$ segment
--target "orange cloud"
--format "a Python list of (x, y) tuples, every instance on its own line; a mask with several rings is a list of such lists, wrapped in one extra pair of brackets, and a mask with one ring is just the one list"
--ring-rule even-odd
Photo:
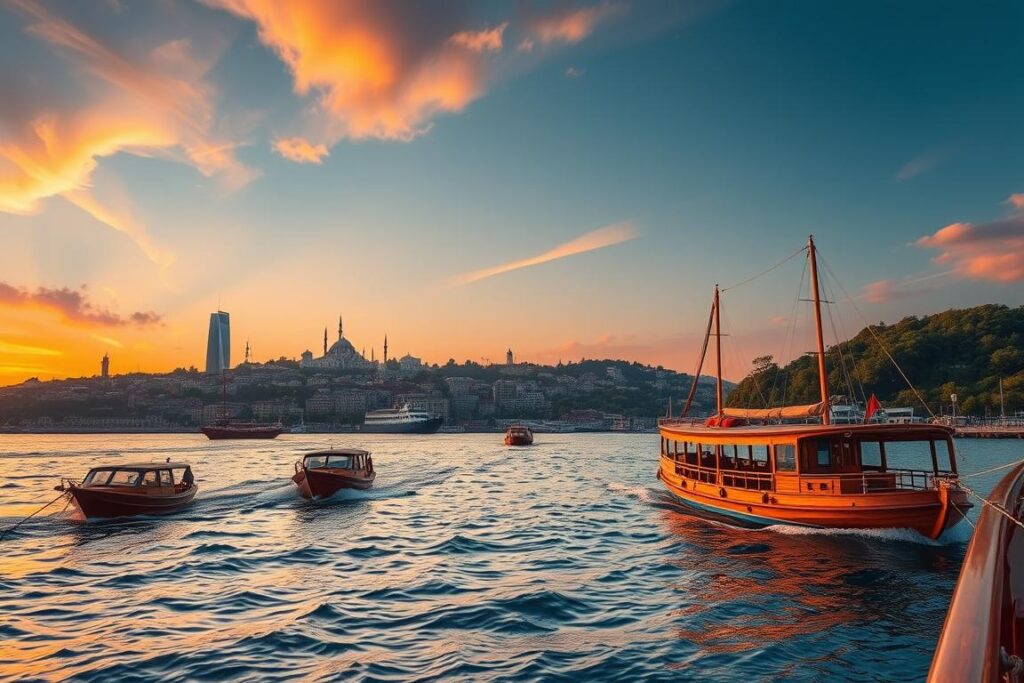
[(638, 237), (638, 232), (630, 222), (623, 222), (594, 230), (552, 249), (532, 257), (460, 275), (455, 278), (455, 283), (461, 285), (468, 284), (516, 270), (533, 266), (626, 242)]
[(461, 24), (463, 19), (441, 3), (401, 5), (373, 0), (340, 0), (329, 3), (301, 0), (282, 3), (275, 0), (205, 0), (209, 3), (257, 23), (260, 40), (277, 54), (292, 73), (296, 94), (317, 94), (319, 111), (330, 119), (324, 125), (333, 141), (346, 137), (409, 140), (423, 133), (436, 113), (459, 111), (482, 94), (486, 82), (482, 52), (467, 48), (470, 44), (489, 49), (500, 39), (503, 28), (491, 29), (497, 33), (468, 35)]
[(5, 122), (5, 135), (0, 140), (0, 211), (25, 215), (39, 211), (44, 200), (62, 195), (98, 220), (132, 237), (151, 260), (166, 268), (174, 257), (154, 244), (141, 224), (123, 211), (104, 206), (91, 192), (91, 178), (101, 159), (123, 152), (143, 156), (160, 155), (190, 164), (205, 176), (217, 178), (228, 189), (238, 188), (255, 178), (257, 174), (234, 158), (235, 143), (219, 139), (211, 133), (214, 120), (213, 91), (203, 78), (213, 62), (195, 57), (202, 52), (185, 40), (168, 41), (141, 55), (126, 55), (103, 43), (33, 0), (11, 0), (10, 4), (30, 19), (26, 31), (48, 44), (80, 72), (79, 80), (85, 85), (77, 102), (64, 101), (72, 96), (54, 87), (47, 95), (49, 102), (22, 102), (6, 97), (0, 104), (0, 119)]
[(477, 31), (463, 31), (455, 34), (450, 38), (450, 42), (475, 52), (483, 52), (487, 51), (496, 52), (501, 50), (503, 46), (503, 33), (508, 26), (508, 22), (504, 22), (494, 28)]
[(286, 159), (298, 163), (321, 164), (324, 157), (328, 156), (328, 148), (323, 144), (313, 144), (304, 138), (296, 136), (287, 138), (280, 138), (274, 141), (273, 149)]
[(626, 5), (606, 0), (598, 4), (577, 9), (570, 6), (558, 10), (547, 15), (536, 18), (529, 23), (529, 30), (533, 39), (527, 38), (520, 45), (520, 50), (531, 51), (535, 40), (543, 44), (553, 44), (557, 43), (572, 44), (579, 43), (593, 33), (600, 24), (615, 14), (626, 9)]
[(58, 350), (44, 347), (12, 343), (0, 340), (0, 353), (7, 355), (28, 356), (61, 356), (63, 352)]
[(58, 313), (65, 321), (87, 326), (113, 327), (131, 325), (141, 327), (154, 325), (162, 322), (162, 316), (152, 312), (134, 312), (125, 317), (89, 302), (84, 286), (81, 290), (75, 290), (65, 287), (58, 289), (40, 287), (33, 291), (0, 282), (0, 305), (43, 309)]
[(1024, 193), (1014, 193), (1008, 198), (1007, 202), (1017, 209), (1024, 210)]
[(940, 250), (934, 261), (951, 267), (960, 277), (1004, 283), (1024, 281), (1024, 213), (1007, 218), (983, 224), (955, 223), (944, 227), (932, 235), (922, 237), (914, 243), (919, 247)]

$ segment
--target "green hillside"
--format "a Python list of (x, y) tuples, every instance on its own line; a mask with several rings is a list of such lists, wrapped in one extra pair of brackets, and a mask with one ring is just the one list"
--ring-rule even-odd
[[(1024, 409), (1024, 306), (1015, 308), (991, 304), (960, 310), (951, 310), (930, 316), (908, 317), (892, 325), (881, 324), (871, 327), (937, 415), (941, 405), (948, 407), (950, 394), (958, 394), (958, 413), (978, 415), (999, 415), (999, 378), (1003, 379), (1006, 414)], [(852, 384), (856, 396), (862, 401), (861, 388), (869, 396), (873, 391), (885, 405), (906, 405), (922, 411), (921, 405), (866, 327), (851, 340), (827, 350), (830, 392), (848, 394)], [(780, 368), (770, 356), (755, 359), (753, 370), (728, 397), (727, 405), (753, 407), (818, 401), (818, 381), (815, 357), (807, 354)], [(840, 362), (840, 351), (846, 360), (844, 374)]]

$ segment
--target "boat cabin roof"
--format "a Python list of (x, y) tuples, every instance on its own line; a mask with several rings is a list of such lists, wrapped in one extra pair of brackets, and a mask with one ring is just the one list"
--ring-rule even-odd
[(815, 424), (750, 425), (731, 427), (710, 427), (699, 424), (664, 422), (660, 426), (661, 435), (670, 438), (698, 441), (703, 439), (710, 443), (728, 443), (738, 440), (755, 442), (761, 439), (775, 438), (792, 439), (857, 435), (860, 439), (891, 441), (944, 440), (953, 436), (953, 430), (943, 425), (927, 424), (833, 424), (829, 425)]
[(98, 466), (91, 468), (90, 471), (97, 470), (116, 470), (147, 471), (173, 469), (187, 469), (191, 467), (188, 463), (176, 462), (166, 462), (164, 463), (135, 463)]
[(343, 448), (341, 449), (333, 449), (311, 452), (304, 455), (304, 460), (313, 457), (332, 456), (330, 455), (343, 456), (371, 455), (368, 451), (360, 449), (351, 449)]

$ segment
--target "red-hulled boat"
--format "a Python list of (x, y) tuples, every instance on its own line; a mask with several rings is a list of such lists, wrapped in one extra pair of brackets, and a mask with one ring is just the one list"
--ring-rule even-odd
[(1024, 462), (1014, 467), (995, 487), (982, 509), (965, 558), (933, 659), (928, 679), (932, 683), (951, 681), (967, 683), (1024, 681), (1024, 527)]
[(507, 430), (504, 437), (504, 444), (507, 446), (525, 446), (532, 445), (534, 438), (532, 430), (528, 427), (521, 425), (512, 425)]
[(357, 449), (334, 449), (323, 451), (319, 451), (306, 454), (301, 462), (295, 462), (295, 473), (292, 478), (304, 498), (327, 498), (342, 489), (364, 490), (371, 487), (375, 478), (372, 457), (369, 452)]
[(215, 425), (203, 426), (200, 431), (212, 440), (243, 439), (274, 439), (285, 431), (281, 424), (237, 423), (219, 423)]
[(158, 515), (172, 513), (191, 503), (198, 489), (188, 463), (157, 463), (104, 466), (91, 469), (81, 484), (72, 480), (63, 480), (57, 490), (66, 490), (76, 506), (86, 518), (104, 518), (140, 515)]

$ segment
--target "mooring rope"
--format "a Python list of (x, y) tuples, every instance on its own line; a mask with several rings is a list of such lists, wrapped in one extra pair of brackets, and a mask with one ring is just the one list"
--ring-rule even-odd
[(7, 535), (7, 534), (16, 529), (36, 515), (66, 496), (69, 496), (69, 492), (65, 491), (60, 494), (60, 495), (43, 506), (17, 523), (0, 532), (0, 540), (3, 540)]
[(974, 473), (959, 476), (961, 480), (974, 477), (1005, 469), (1024, 463), (1024, 460), (1020, 460)]
[(1024, 523), (1001, 506), (988, 500), (977, 493), (967, 486), (961, 483), (960, 487), (970, 495), (978, 499), (982, 504), (990, 507), (1002, 515), (1021, 528), (1024, 529)]

